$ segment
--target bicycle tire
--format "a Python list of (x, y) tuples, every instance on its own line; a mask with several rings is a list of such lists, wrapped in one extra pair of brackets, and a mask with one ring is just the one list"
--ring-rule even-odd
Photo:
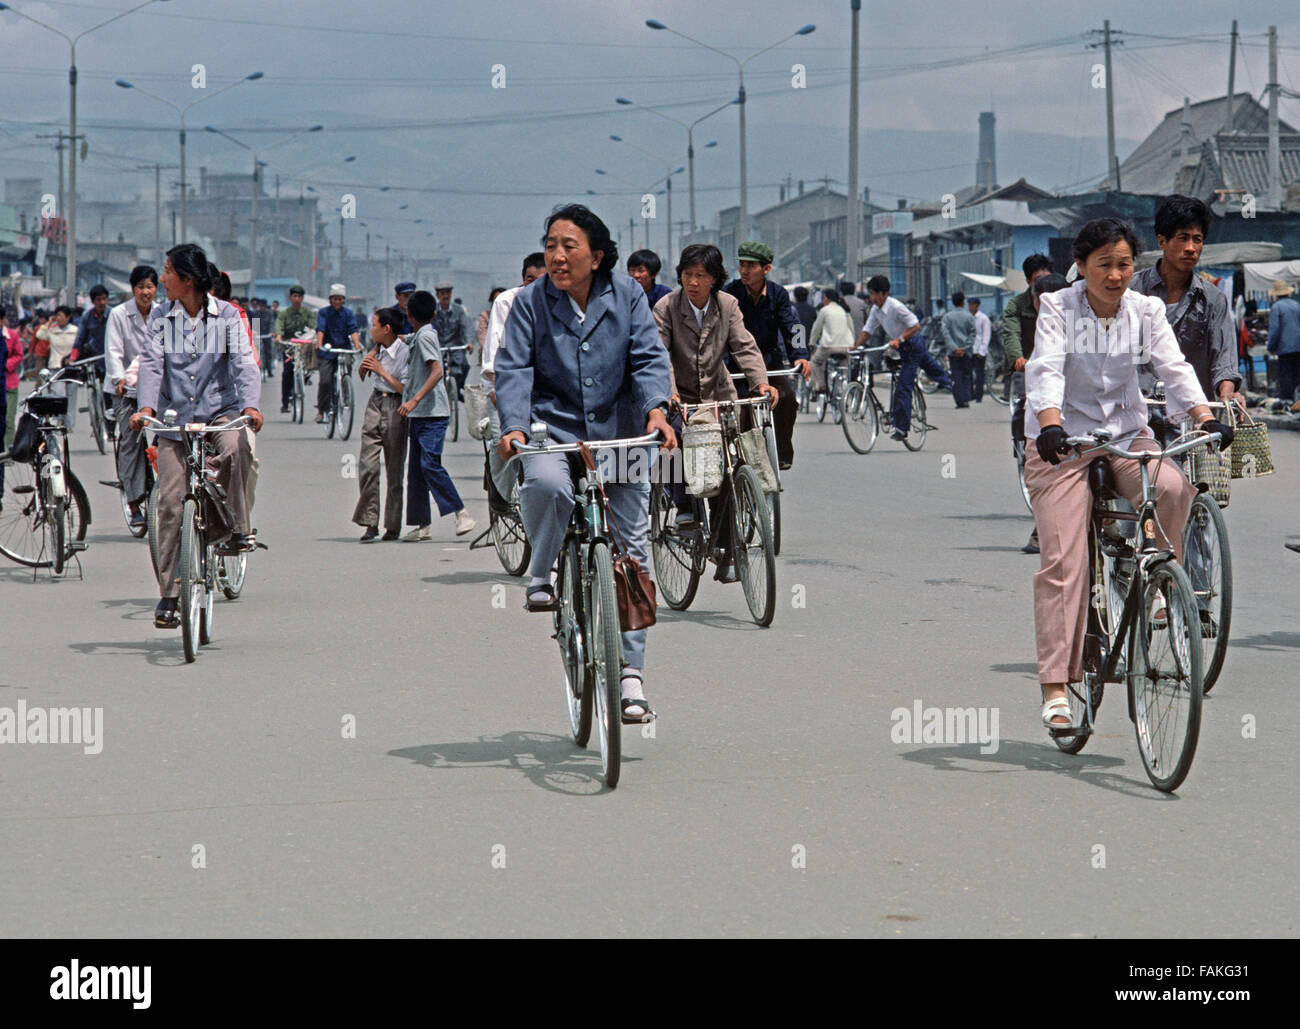
[[(1207, 627), (1202, 618), (1203, 662), (1202, 694), (1209, 694), (1222, 669), (1230, 636), (1233, 593), (1232, 561), (1226, 524), (1218, 504), (1210, 493), (1197, 493), (1184, 530), (1183, 545), (1183, 565), (1197, 597), (1199, 611), (1201, 592), (1208, 592), (1210, 603), (1208, 608), (1214, 635), (1206, 636)], [(1209, 534), (1213, 535), (1214, 543), (1208, 547), (1209, 571), (1203, 590), (1199, 589), (1189, 567), (1189, 555), (1194, 547), (1204, 549), (1209, 541)], [(1198, 542), (1195, 536), (1198, 529), (1203, 537)]]
[(841, 424), (846, 440), (852, 449), (859, 454), (867, 454), (871, 452), (878, 438), (880, 429), (879, 415), (873, 399), (868, 396), (864, 385), (860, 382), (853, 382), (845, 393), (845, 414)]
[(328, 399), (328, 409), (325, 413), (324, 423), (326, 428), (326, 439), (332, 439), (339, 426), (338, 419), (340, 386), (338, 380), (338, 372), (336, 368), (336, 375), (334, 387)]
[(651, 551), (659, 594), (671, 609), (680, 611), (688, 609), (696, 595), (703, 572), (703, 565), (700, 555), (703, 548), (701, 530), (698, 523), (691, 530), (678, 530), (676, 526), (677, 511), (667, 487), (660, 483), (653, 483), (651, 488), (650, 511)]
[(18, 463), (6, 460), (2, 467), (5, 483), (5, 509), (0, 515), (0, 554), (23, 566), (35, 568), (50, 567), (51, 561), (45, 554), (45, 516), (39, 491), (39, 473), (32, 463)]
[[(1200, 621), (1194, 592), (1183, 568), (1170, 559), (1154, 565), (1145, 576), (1138, 618), (1130, 633), (1129, 699), (1141, 761), (1151, 783), (1162, 792), (1174, 792), (1185, 780), (1196, 752), (1202, 706)], [(1163, 597), (1166, 610), (1166, 626), (1155, 629), (1151, 608), (1157, 594)]]
[(89, 420), (92, 438), (102, 456), (107, 453), (106, 415), (104, 410), (102, 394), (95, 376), (91, 375), (88, 379), (88, 406)]
[(595, 699), (594, 711), (601, 748), (601, 762), (604, 781), (611, 789), (617, 787), (621, 770), (621, 675), (623, 659), (618, 610), (609, 546), (606, 542), (598, 540), (591, 544), (588, 558), (590, 566), (590, 603), (588, 621), (592, 655), (592, 689)]
[(918, 383), (914, 390), (912, 414), (909, 430), (904, 444), (910, 451), (918, 451), (923, 447), (928, 429), (926, 418), (926, 408), (924, 393)]
[(65, 547), (74, 542), (84, 541), (91, 516), (90, 504), (85, 489), (75, 474), (65, 466), (64, 473), (67, 504), (65, 508)]
[(503, 512), (490, 511), (490, 526), (494, 548), (504, 570), (511, 576), (523, 576), (531, 558), (531, 547), (523, 525), (519, 504), (519, 483), (516, 479), (512, 484), (510, 495), (507, 499), (507, 510)]
[(46, 507), (49, 520), (52, 570), (55, 575), (61, 575), (65, 566), (67, 554), (65, 538), (66, 530), (65, 522), (67, 505), (67, 496), (55, 497)]
[(159, 541), (159, 525), (160, 487), (159, 481), (155, 480), (148, 497), (147, 520), (147, 536), (151, 560), (156, 578), (159, 573), (159, 561), (158, 557)]
[(733, 519), (733, 561), (749, 608), (755, 623), (766, 628), (774, 618), (776, 585), (775, 559), (767, 508), (756, 472), (742, 464), (733, 471), (732, 515)]
[(1025, 470), (1027, 451), (1027, 441), (1021, 440), (1013, 443), (1013, 448), (1016, 454), (1018, 479), (1021, 496), (1028, 510), (1033, 513), (1032, 504), (1025, 476)]
[(355, 411), (354, 397), (349, 368), (349, 372), (342, 380), (340, 387), (340, 410), (339, 419), (341, 424), (340, 439), (349, 440), (353, 428)]
[(303, 423), (305, 411), (305, 395), (304, 374), (301, 367), (302, 356), (300, 356), (294, 360), (294, 374), (292, 394), (291, 422), (299, 424)]
[(458, 441), (459, 435), (459, 405), (457, 395), (459, 391), (457, 381), (453, 374), (446, 377), (446, 390), (449, 407), (449, 416), (447, 434), (448, 439), (453, 442)]
[[(1081, 683), (1068, 683), (1066, 697), (1069, 706), (1071, 726), (1087, 730), (1077, 735), (1051, 737), (1059, 750), (1068, 754), (1077, 754), (1082, 750), (1090, 737), (1104, 689), (1100, 676), (1104, 663), (1104, 652), (1098, 644), (1103, 637), (1108, 640), (1113, 637), (1114, 612), (1111, 607), (1112, 595), (1104, 590), (1099, 595), (1096, 589), (1097, 580), (1104, 577), (1107, 559), (1101, 552), (1095, 533), (1090, 527), (1088, 542), (1090, 562), (1090, 578), (1094, 584), (1088, 608), (1082, 659), (1083, 677)], [(1091, 692), (1092, 709), (1090, 718), (1084, 692)], [(1102, 622), (1101, 613), (1104, 608), (1107, 614), (1106, 623)]]
[(824, 390), (817, 393), (814, 401), (812, 402), (815, 409), (816, 416), (819, 423), (824, 422), (828, 404), (826, 391)]
[(217, 582), (227, 600), (234, 601), (240, 597), (245, 581), (247, 566), (247, 553), (242, 552), (236, 556), (222, 556), (218, 558), (217, 567)]
[(767, 499), (772, 530), (773, 550), (775, 556), (780, 556), (781, 548), (781, 505), (779, 492), (764, 494)]
[(576, 745), (585, 748), (590, 738), (594, 702), (586, 652), (584, 625), (585, 612), (582, 606), (581, 578), (576, 541), (570, 538), (566, 543), (559, 558), (556, 591), (561, 606), (553, 613), (554, 637), (559, 645), (564, 672), (564, 685), (571, 733)]
[(203, 585), (200, 550), (202, 542), (198, 526), (198, 511), (196, 501), (187, 498), (183, 506), (179, 548), (180, 610), (183, 648), (186, 662), (193, 663), (196, 659), (199, 645), (200, 613), (203, 601)]

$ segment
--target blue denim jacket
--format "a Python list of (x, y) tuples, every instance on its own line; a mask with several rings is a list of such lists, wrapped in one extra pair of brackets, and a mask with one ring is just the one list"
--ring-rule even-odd
[(545, 275), (522, 289), (516, 296), (494, 364), (502, 434), (518, 431), (527, 435), (533, 420), (546, 422), (555, 441), (564, 442), (643, 436), (649, 411), (669, 401), (669, 354), (662, 344), (643, 287), (628, 276), (616, 271), (594, 277), (584, 320), (580, 323), (567, 294), (561, 291)]

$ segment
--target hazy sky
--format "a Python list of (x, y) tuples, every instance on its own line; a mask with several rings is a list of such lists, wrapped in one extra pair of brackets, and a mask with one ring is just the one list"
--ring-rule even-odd
[[(451, 254), (459, 264), (514, 279), (520, 256), (535, 245), (545, 211), (563, 199), (582, 198), (613, 224), (625, 226), (641, 191), (685, 160), (686, 130), (647, 112), (616, 106), (620, 94), (689, 121), (736, 95), (736, 66), (727, 58), (643, 25), (651, 17), (743, 58), (810, 22), (818, 28), (747, 64), (750, 212), (775, 202), (780, 181), (827, 177), (842, 191), (847, 174), (849, 0), (778, 3), (771, 0), (572, 0), (547, 4), (492, 0), (477, 2), (226, 0), (221, 4), (168, 0), (97, 31), (78, 45), (80, 128), (90, 139), (90, 159), (79, 169), (82, 194), (100, 198), (151, 195), (152, 175), (131, 170), (140, 163), (176, 160), (176, 115), (170, 108), (112, 83), (121, 77), (183, 105), (203, 94), (191, 86), (193, 65), (205, 65), (208, 93), (257, 69), (266, 77), (194, 107), (187, 116), (191, 182), (201, 164), (222, 172), (248, 169), (248, 154), (202, 128), (209, 123), (260, 147), (317, 122), (326, 130), (268, 152), (268, 184), (279, 171), (287, 194), (298, 193), (297, 175), (320, 168), (312, 180), (330, 200), (354, 192), (374, 247)], [(998, 119), (998, 179), (1004, 183), (1024, 175), (1045, 188), (1081, 187), (1103, 175), (1105, 118), (1103, 92), (1092, 87), (1092, 66), (1102, 59), (1084, 35), (1108, 18), (1125, 43), (1115, 51), (1116, 116), (1121, 158), (1173, 107), (1225, 92), (1231, 10), (1217, 0), (1065, 6), (986, 0), (878, 4), (864, 0), (861, 179), (881, 202), (932, 197), (972, 183), (978, 112), (992, 108)], [(34, 135), (67, 127), (67, 45), (53, 34), (0, 11), (0, 148), (5, 176), (55, 176), (54, 151)], [(1258, 0), (1242, 6), (1236, 87), (1260, 96), (1267, 78), (1266, 27), (1279, 26), (1281, 84), (1300, 92), (1300, 7), (1291, 0)], [(698, 220), (710, 225), (718, 208), (736, 202), (739, 179), (737, 109), (729, 107), (696, 129)], [(131, 6), (130, 0), (13, 0), (13, 6), (66, 31), (78, 31)], [(674, 180), (674, 218), (687, 217), (685, 174)], [(1300, 102), (1283, 98), (1282, 117), (1300, 122)], [(612, 132), (651, 151), (660, 159), (608, 139)], [(805, 68), (806, 89), (791, 85), (796, 63)], [(505, 88), (492, 88), (496, 65), (504, 66)]]

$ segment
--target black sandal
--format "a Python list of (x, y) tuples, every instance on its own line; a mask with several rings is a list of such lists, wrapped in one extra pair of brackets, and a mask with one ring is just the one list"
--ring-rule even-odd
[(176, 629), (180, 627), (180, 616), (178, 608), (179, 598), (164, 598), (156, 607), (154, 617), (154, 624), (157, 629)]
[[(531, 586), (526, 589), (525, 604), (525, 610), (532, 612), (545, 612), (558, 610), (560, 606), (559, 601), (555, 594), (553, 586), (548, 583)], [(531, 598), (535, 595), (543, 595), (550, 599), (543, 601), (535, 601)]]
[[(656, 714), (644, 698), (623, 698), (621, 702), (622, 723), (626, 725), (644, 724), (655, 720)], [(627, 709), (631, 706), (637, 706), (644, 709), (644, 714), (637, 716), (630, 716)]]

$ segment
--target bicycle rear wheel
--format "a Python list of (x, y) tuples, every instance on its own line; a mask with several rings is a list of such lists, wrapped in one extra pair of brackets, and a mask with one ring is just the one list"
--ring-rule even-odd
[(875, 405), (861, 382), (854, 382), (849, 386), (844, 399), (845, 408), (842, 428), (847, 441), (854, 451), (860, 454), (867, 454), (872, 450), (878, 437), (880, 428), (879, 417)]
[(774, 615), (776, 586), (775, 557), (767, 508), (757, 476), (747, 465), (741, 465), (733, 471), (733, 559), (753, 620), (762, 627), (770, 626)]
[(203, 602), (200, 607), (199, 641), (201, 645), (209, 645), (212, 641), (212, 629), (214, 610), (214, 600), (217, 587), (215, 569), (217, 560), (213, 546), (209, 545), (204, 550), (205, 559), (202, 571), (204, 584)]
[(235, 556), (221, 555), (217, 560), (217, 583), (227, 600), (233, 601), (238, 599), (241, 594), (245, 579), (247, 566), (247, 552), (242, 552)]
[[(1202, 688), (1200, 623), (1195, 595), (1183, 569), (1171, 560), (1155, 565), (1145, 578), (1137, 622), (1131, 633), (1129, 682), (1130, 702), (1140, 755), (1148, 777), (1157, 789), (1167, 792), (1177, 789), (1186, 778), (1197, 746), (1203, 696)], [(1165, 610), (1164, 626), (1154, 617), (1161, 603)]]
[(592, 689), (595, 699), (595, 712), (601, 747), (602, 772), (607, 785), (612, 788), (617, 787), (621, 769), (621, 675), (623, 658), (619, 619), (610, 552), (607, 542), (595, 541), (590, 548), (590, 609), (587, 613), (592, 657)]
[(650, 543), (659, 593), (671, 609), (686, 610), (695, 597), (704, 568), (701, 558), (701, 530), (698, 523), (690, 529), (678, 529), (676, 522), (678, 511), (673, 502), (669, 489), (661, 483), (653, 483), (651, 488), (650, 511)]
[(1032, 515), (1032, 504), (1026, 480), (1025, 468), (1027, 448), (1027, 443), (1024, 439), (1013, 442), (1013, 449), (1016, 456), (1018, 481), (1022, 499)]
[(66, 527), (65, 523), (68, 501), (66, 496), (47, 498), (46, 514), (48, 518), (47, 527), (48, 531), (47, 536), (50, 548), (52, 568), (55, 575), (62, 574), (65, 564), (67, 554), (65, 541)]
[(842, 423), (844, 408), (843, 402), (846, 389), (846, 380), (843, 372), (839, 372), (832, 378), (829, 392), (833, 422), (837, 424)]
[(454, 375), (448, 375), (445, 380), (446, 384), (446, 390), (449, 406), (449, 417), (447, 431), (447, 438), (451, 441), (457, 441), (459, 436), (459, 421), (458, 384)]
[(909, 450), (918, 451), (923, 447), (928, 429), (926, 417), (926, 406), (924, 394), (918, 383), (914, 391), (910, 429), (904, 444)]
[(0, 553), (19, 564), (32, 568), (48, 567), (51, 563), (47, 553), (43, 553), (45, 547), (44, 530), (46, 516), (41, 501), (37, 473), (32, 463), (17, 463), (6, 460), (1, 468), (4, 479), (3, 511), (0, 511)]
[(186, 662), (191, 664), (196, 660), (199, 644), (200, 622), (203, 599), (202, 557), (201, 553), (202, 541), (198, 526), (198, 513), (196, 501), (187, 498), (183, 506), (179, 552), (180, 610), (183, 646)]
[(1183, 564), (1196, 595), (1203, 640), (1203, 694), (1208, 694), (1220, 674), (1226, 654), (1231, 622), (1233, 583), (1231, 558), (1227, 528), (1218, 504), (1210, 493), (1198, 493), (1193, 502), (1184, 531), (1183, 546)]
[(304, 374), (302, 368), (303, 357), (299, 356), (294, 360), (292, 393), (291, 422), (299, 424), (303, 423), (305, 402)]
[(344, 440), (349, 440), (353, 426), (355, 409), (353, 389), (349, 369), (346, 373), (341, 369), (339, 374), (344, 376), (340, 384), (340, 410), (339, 414), (340, 438)]
[(497, 555), (505, 571), (512, 576), (522, 576), (531, 559), (531, 546), (527, 538), (520, 511), (519, 500), (520, 485), (516, 478), (512, 486), (507, 502), (507, 510), (502, 512), (490, 511), (490, 520), (493, 542)]
[(147, 504), (147, 535), (150, 554), (155, 576), (157, 576), (159, 571), (158, 549), (159, 529), (160, 483), (155, 479), (149, 494)]
[(107, 454), (107, 437), (106, 416), (104, 408), (102, 392), (95, 376), (90, 375), (87, 381), (89, 422), (92, 438), (101, 454)]
[(588, 667), (584, 629), (585, 611), (582, 605), (582, 585), (576, 540), (568, 539), (559, 557), (556, 595), (561, 605), (553, 614), (554, 637), (558, 643), (564, 669), (565, 693), (571, 733), (576, 744), (584, 748), (589, 741), (592, 721), (593, 693)]
[(340, 385), (337, 378), (339, 373), (336, 368), (336, 379), (334, 387), (327, 400), (328, 406), (324, 420), (327, 438), (332, 439), (340, 426), (338, 420), (340, 404), (339, 400), (340, 392)]

